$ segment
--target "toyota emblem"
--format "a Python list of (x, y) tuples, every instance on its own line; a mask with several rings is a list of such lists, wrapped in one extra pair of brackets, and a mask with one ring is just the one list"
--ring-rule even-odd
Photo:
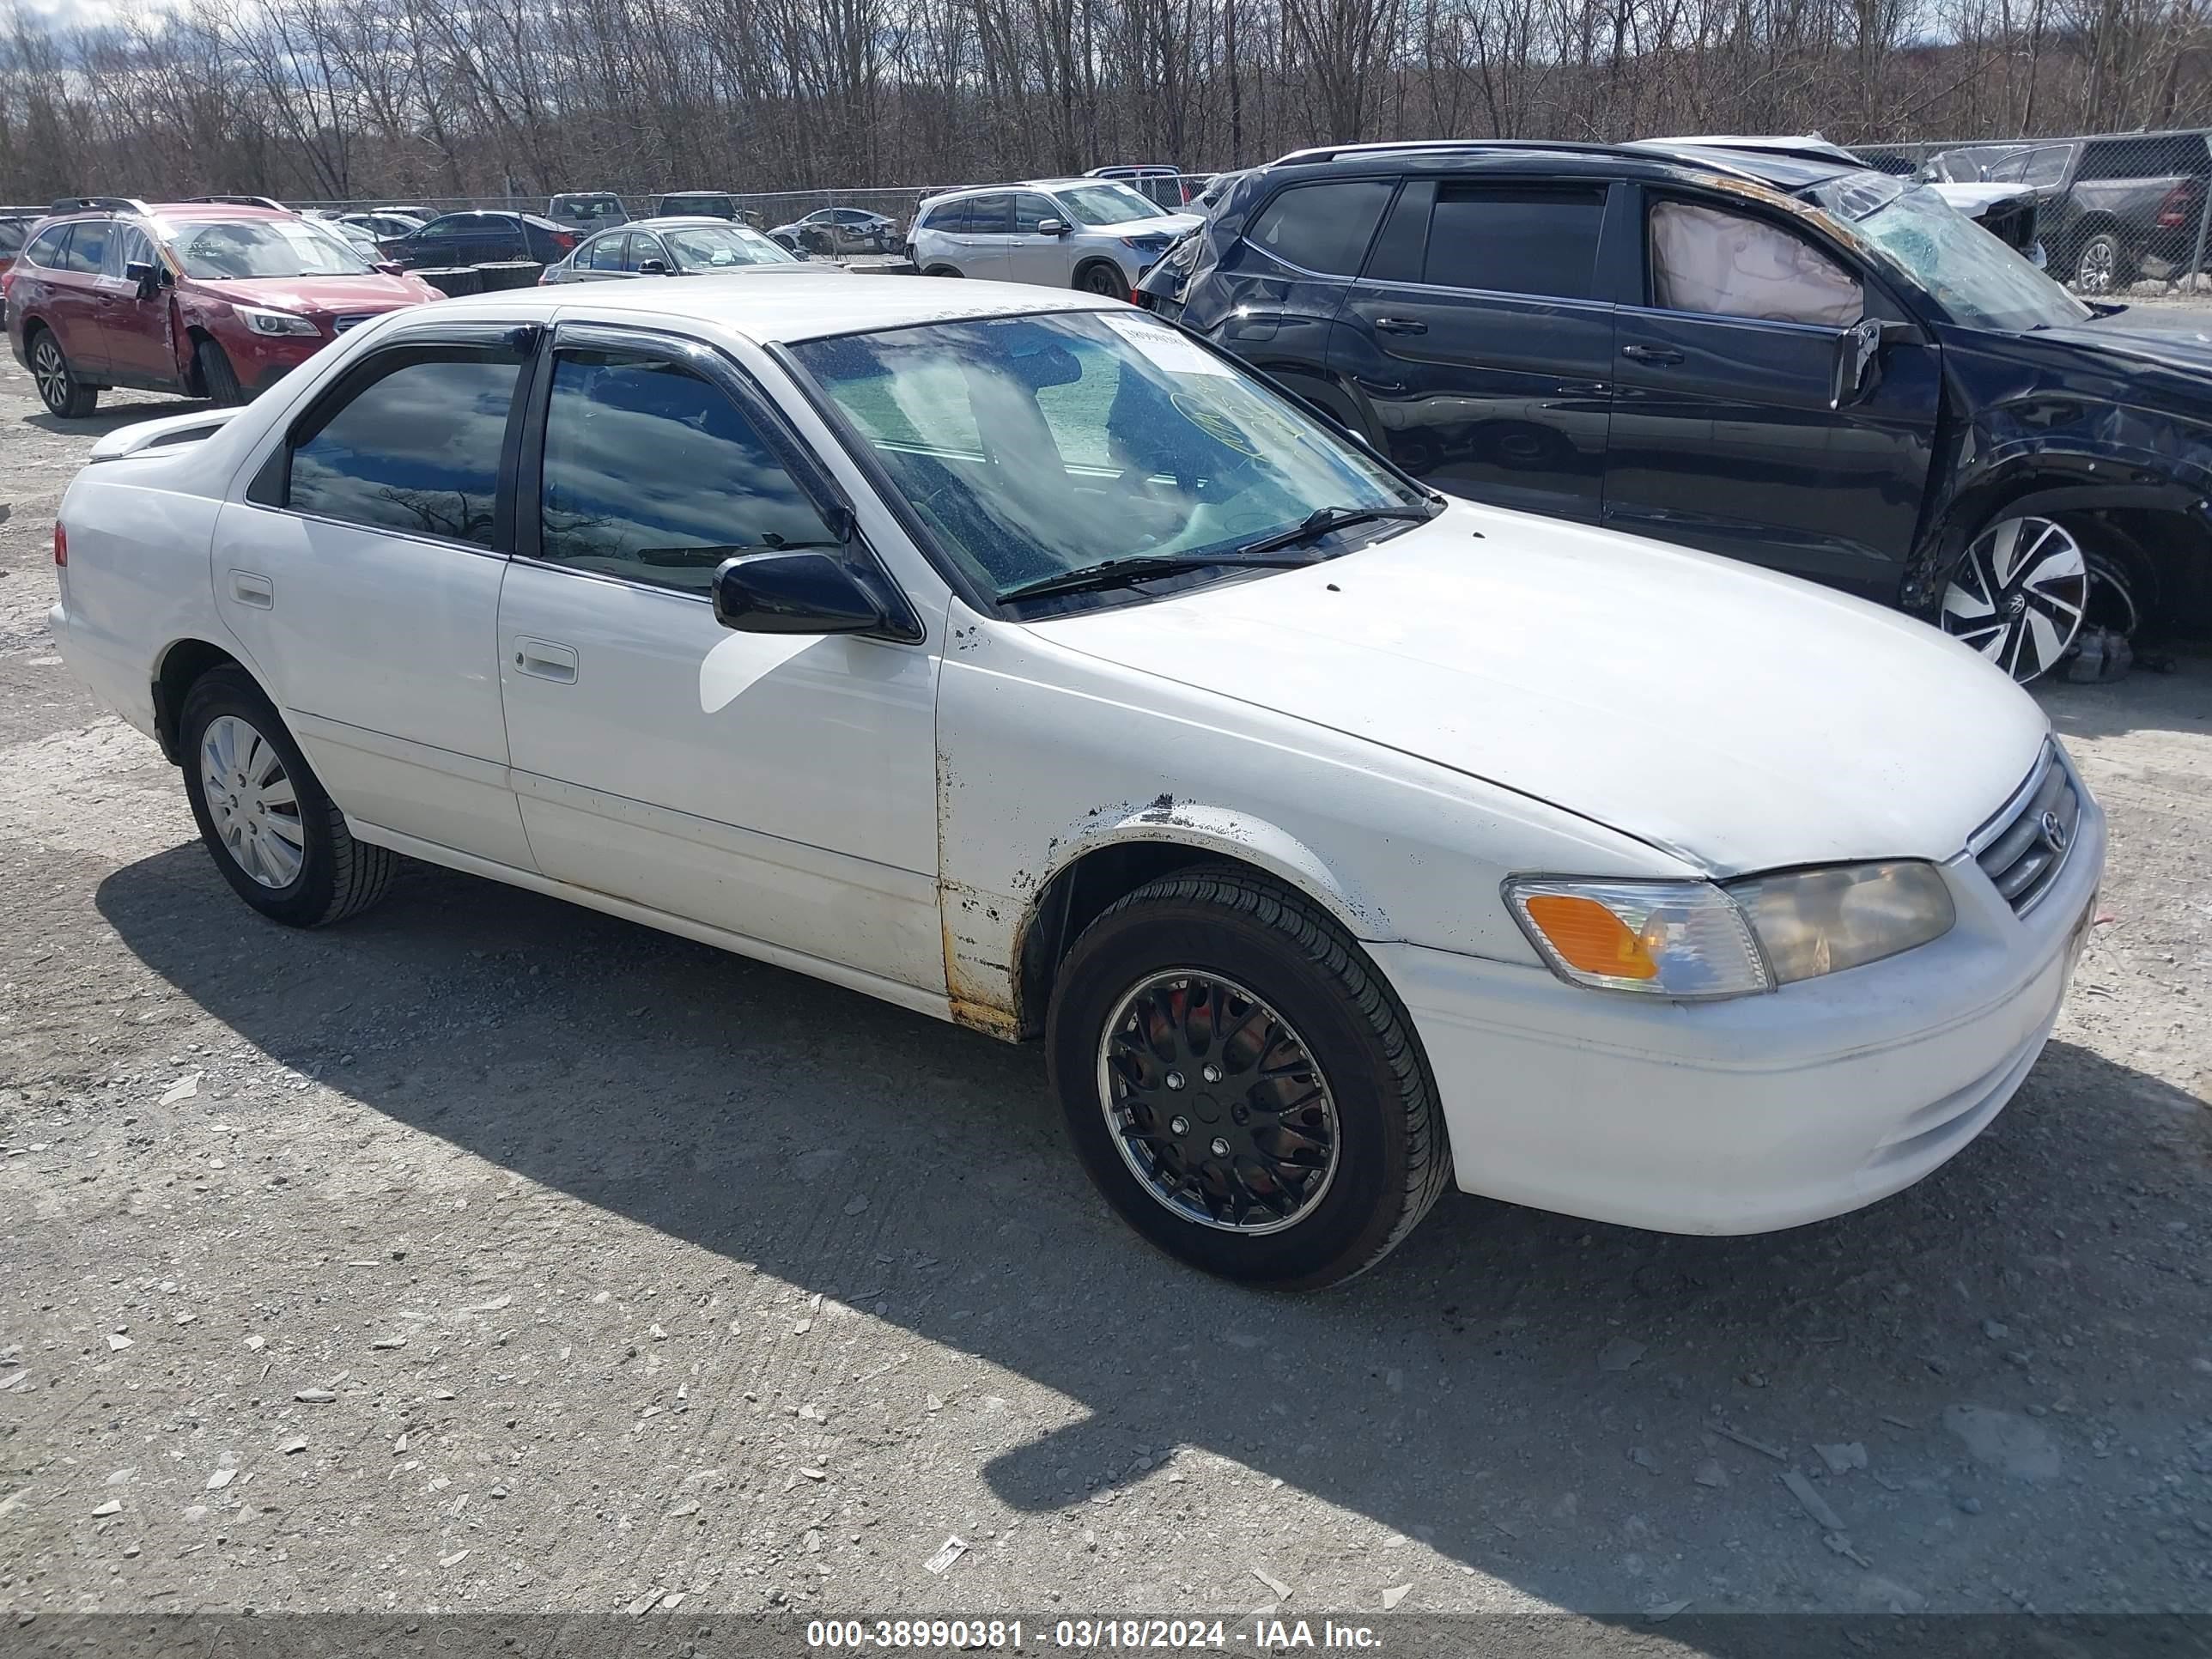
[(2042, 841), (2055, 854), (2064, 854), (2069, 843), (2069, 832), (2054, 811), (2046, 811), (2042, 813), (2039, 826)]

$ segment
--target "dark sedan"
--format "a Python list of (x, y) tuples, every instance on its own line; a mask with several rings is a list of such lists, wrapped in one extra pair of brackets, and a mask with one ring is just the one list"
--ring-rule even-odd
[(786, 270), (813, 268), (768, 237), (744, 225), (708, 216), (687, 216), (638, 221), (590, 237), (567, 258), (547, 267), (538, 278), (541, 284), (599, 281), (633, 277), (718, 274), (767, 267)]
[(386, 240), (380, 245), (387, 258), (408, 269), (425, 269), (514, 262), (550, 264), (566, 257), (580, 240), (579, 234), (537, 215), (505, 211), (464, 211), (441, 216), (408, 234)]

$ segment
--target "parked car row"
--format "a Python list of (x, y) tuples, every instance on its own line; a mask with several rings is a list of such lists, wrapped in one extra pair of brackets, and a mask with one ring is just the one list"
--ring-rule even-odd
[(2022, 681), (2056, 668), (2089, 625), (2127, 629), (2154, 612), (2193, 624), (2212, 616), (2212, 535), (2203, 504), (2212, 428), (2212, 349), (2185, 319), (2082, 302), (1951, 208), (1932, 185), (1812, 155), (1716, 146), (1435, 142), (1302, 151), (1253, 173), (1139, 285), (1151, 308), (1255, 366), (1412, 474), (1449, 493), (1719, 552), (1923, 615)]
[(918, 208), (908, 242), (910, 259), (925, 276), (1011, 280), (1125, 297), (1176, 240), (1203, 222), (1196, 214), (1163, 212), (1154, 200), (1120, 180), (1088, 176), (966, 189), (927, 198)]
[(748, 226), (704, 215), (643, 218), (589, 237), (564, 258), (547, 265), (538, 280), (545, 285), (629, 278), (727, 273), (746, 270), (771, 269), (839, 273), (840, 266), (811, 264), (775, 240)]

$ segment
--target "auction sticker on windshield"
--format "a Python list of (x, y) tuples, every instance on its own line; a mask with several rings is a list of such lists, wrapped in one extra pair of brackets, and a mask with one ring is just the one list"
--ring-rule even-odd
[(1172, 374), (1200, 374), (1232, 378), (1232, 371), (1226, 363), (1177, 332), (1161, 325), (1139, 317), (1108, 313), (1102, 319), (1155, 365)]

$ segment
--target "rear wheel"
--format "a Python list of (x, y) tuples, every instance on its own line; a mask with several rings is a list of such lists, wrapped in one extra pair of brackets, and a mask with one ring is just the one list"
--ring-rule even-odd
[(2093, 234), (2082, 246), (2077, 257), (2072, 285), (2080, 294), (2105, 296), (2124, 288), (2134, 278), (2118, 236), (2109, 229)]
[(1376, 1263), (1406, 1237), (1442, 1193), (1451, 1165), (1432, 1082), (1401, 1007), (1352, 940), (1308, 900), (1234, 866), (1215, 866), (1161, 878), (1123, 898), (1086, 928), (1061, 969), (1047, 1018), (1048, 1062), (1077, 1152), (1100, 1192), (1133, 1229), (1170, 1255), (1211, 1273), (1267, 1288), (1306, 1289), (1340, 1283)]
[(194, 355), (201, 384), (209, 399), (220, 407), (233, 407), (247, 401), (233, 365), (222, 348), (212, 340), (202, 340), (197, 347)]
[(1939, 621), (1945, 632), (1978, 651), (2021, 684), (2033, 681), (2057, 666), (2074, 644), (2087, 610), (2090, 581), (2087, 551), (2074, 530), (2055, 518), (2027, 514), (2001, 517), (1979, 532), (1954, 569), (1942, 597)]
[(216, 667), (193, 684), (180, 713), (183, 764), (188, 797), (200, 833), (223, 877), (243, 900), (266, 916), (294, 927), (318, 927), (348, 917), (380, 898), (399, 864), (396, 853), (356, 841), (339, 811), (324, 791), (272, 705), (242, 670)]
[(41, 327), (33, 337), (29, 354), (33, 377), (42, 402), (51, 413), (61, 418), (82, 418), (94, 413), (99, 389), (80, 383), (53, 333)]

